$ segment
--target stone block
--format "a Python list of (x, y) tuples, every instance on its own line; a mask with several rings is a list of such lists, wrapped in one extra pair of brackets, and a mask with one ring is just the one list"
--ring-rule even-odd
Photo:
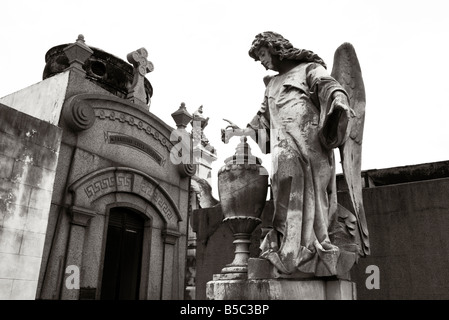
[(30, 208), (28, 208), (28, 210), (26, 222), (24, 226), (24, 230), (32, 232), (41, 233), (45, 233), (47, 229), (48, 221), (48, 213), (43, 211), (42, 209)]
[(20, 267), (20, 256), (16, 254), (6, 253), (0, 252), (0, 260), (2, 264), (0, 270), (0, 279), (15, 279), (17, 275), (18, 268)]
[(28, 198), (30, 195), (31, 189), (29, 186), (21, 184), (20, 181), (16, 181), (13, 176), (11, 180), (2, 180), (0, 187), (0, 205), (8, 203), (10, 204), (27, 205), (28, 203)]
[(21, 142), (15, 137), (8, 134), (5, 134), (1, 133), (1, 126), (0, 128), (0, 154), (15, 158), (16, 155), (20, 153), (21, 149), (23, 149), (23, 146)]
[(22, 243), (19, 254), (27, 256), (29, 256), (41, 258), (42, 256), (43, 248), (45, 240), (45, 233), (25, 232), (23, 234)]
[(31, 186), (37, 186), (42, 177), (42, 173), (39, 167), (33, 167), (33, 154), (23, 154), (19, 156), (21, 157), (16, 158), (13, 169), (11, 177), (12, 181), (17, 183), (24, 184)]
[(49, 169), (38, 167), (41, 172), (41, 177), (40, 181), (36, 184), (37, 187), (44, 190), (52, 192), (55, 178), (55, 171)]
[(25, 280), (38, 280), (38, 278), (41, 262), (41, 257), (24, 256), (22, 255), (19, 260), (19, 264), (16, 275), (16, 279)]
[(22, 230), (0, 227), (0, 252), (3, 253), (18, 254), (20, 250), (23, 236), (23, 232)]
[(11, 173), (11, 180), (14, 182), (27, 185), (33, 187), (37, 187), (46, 190), (50, 191), (53, 189), (53, 185), (55, 176), (55, 171), (34, 165), (34, 158), (31, 158), (35, 155), (27, 155), (23, 158), (19, 159), (14, 163), (12, 172)]
[(356, 300), (356, 285), (354, 282), (343, 280), (330, 280), (326, 282), (326, 300)]
[(33, 281), (27, 280), (14, 280), (12, 286), (11, 294), (9, 299), (12, 300), (36, 300), (37, 280), (31, 280)]
[(36, 188), (32, 188), (29, 200), (29, 206), (30, 208), (41, 209), (45, 211), (46, 212), (48, 212), (51, 204), (52, 192), (47, 190)]
[(7, 208), (8, 209), (4, 211), (3, 220), (3, 227), (12, 229), (23, 230), (27, 218), (27, 214), (28, 208), (24, 205), (19, 205), (14, 203), (12, 204), (8, 204)]
[[(10, 179), (13, 171), (14, 163), (15, 163), (14, 159), (5, 155), (0, 154), (0, 180), (6, 179)], [(4, 151), (0, 149), (0, 152)], [(1, 149), (1, 145), (0, 147)]]
[(0, 279), (0, 300), (9, 300), (11, 296), (11, 294), (13, 283), (14, 280), (10, 279)]
[(60, 144), (61, 143), (62, 129), (44, 121), (40, 121), (38, 131), (36, 135), (34, 140), (36, 144), (52, 151), (59, 152)]
[(53, 171), (56, 169), (58, 159), (59, 155), (56, 151), (51, 149), (39, 147), (35, 147), (34, 150), (37, 151), (33, 153), (33, 164), (36, 166), (47, 169)]
[(307, 279), (296, 280), (290, 279), (261, 279), (257, 280), (223, 280), (211, 281), (207, 283), (206, 293), (209, 300), (353, 300), (356, 298), (355, 287), (355, 283), (345, 280)]

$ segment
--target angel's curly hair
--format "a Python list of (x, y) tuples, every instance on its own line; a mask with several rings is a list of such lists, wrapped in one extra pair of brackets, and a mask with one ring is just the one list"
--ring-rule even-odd
[(280, 60), (286, 59), (289, 60), (295, 60), (303, 62), (315, 62), (322, 65), (326, 69), (326, 64), (318, 55), (313, 52), (309, 50), (301, 49), (294, 48), (292, 44), (280, 34), (271, 31), (267, 31), (257, 34), (252, 44), (249, 53), (250, 57), (251, 57), (257, 61), (259, 60), (257, 52), (261, 47), (267, 47), (269, 51), (272, 55), (278, 55)]

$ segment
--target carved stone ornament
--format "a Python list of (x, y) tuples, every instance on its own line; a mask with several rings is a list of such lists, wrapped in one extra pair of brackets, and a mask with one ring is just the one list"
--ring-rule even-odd
[(147, 50), (145, 48), (141, 48), (128, 54), (127, 57), (128, 61), (134, 66), (134, 77), (133, 82), (129, 89), (128, 98), (134, 102), (138, 102), (146, 104), (147, 97), (144, 85), (144, 79), (146, 74), (153, 71), (154, 69), (153, 63), (147, 60), (148, 54)]
[(75, 95), (75, 97), (67, 99), (63, 111), (63, 117), (67, 124), (71, 129), (75, 131), (79, 131), (86, 130), (93, 126), (95, 119), (95, 114), (89, 100), (79, 99)]
[(84, 227), (88, 226), (89, 223), (92, 217), (93, 218), (97, 214), (96, 212), (86, 208), (77, 206), (70, 206), (70, 211), (72, 219), (71, 223), (77, 225)]
[(84, 74), (85, 72), (83, 68), (84, 64), (89, 57), (93, 54), (93, 50), (88, 47), (85, 43), (84, 36), (80, 34), (77, 39), (76, 42), (64, 48), (64, 52), (68, 59), (70, 64), (69, 69), (79, 72)]
[(179, 164), (178, 165), (178, 171), (182, 177), (191, 177), (196, 174), (197, 168), (197, 164), (187, 164), (181, 163)]
[[(122, 193), (132, 194), (144, 199), (154, 207), (160, 214), (169, 229), (177, 230), (179, 221), (182, 221), (182, 217), (176, 204), (173, 200), (168, 192), (154, 179), (150, 176), (138, 170), (124, 167), (108, 167), (88, 174), (75, 182), (68, 188), (73, 196), (72, 201), (68, 205), (75, 209), (80, 208), (90, 208), (95, 201), (111, 193), (124, 192)], [(79, 209), (76, 212), (86, 212)]]
[(235, 155), (226, 159), (225, 164), (219, 171), (218, 176), (218, 187), (220, 200), (225, 219), (223, 221), (227, 223), (234, 235), (235, 255), (233, 262), (222, 269), (222, 273), (242, 274), (245, 278), (248, 269), (247, 264), (249, 256), (250, 236), (260, 222), (261, 223), (260, 217), (265, 205), (268, 186), (268, 177), (266, 169), (261, 166), (261, 160), (252, 155), (246, 137), (242, 137), (239, 145), (237, 146)]
[(175, 122), (178, 129), (185, 129), (190, 122), (192, 121), (193, 117), (187, 110), (184, 102), (182, 102), (179, 108), (174, 112), (171, 115)]

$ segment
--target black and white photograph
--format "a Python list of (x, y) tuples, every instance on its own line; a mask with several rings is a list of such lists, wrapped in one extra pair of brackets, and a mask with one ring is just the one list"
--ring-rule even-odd
[(60, 301), (65, 300), (148, 300), (157, 310), (157, 300), (177, 318), (252, 316), (274, 318), (280, 302), (344, 300), (348, 301), (449, 300), (449, 98), (449, 25), (447, 1), (265, 0), (137, 0), (131, 1), (107, 0), (1, 0), (0, 11), (0, 300)]

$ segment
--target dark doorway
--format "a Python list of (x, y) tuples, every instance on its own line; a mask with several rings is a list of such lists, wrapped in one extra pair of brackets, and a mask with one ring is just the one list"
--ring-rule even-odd
[(110, 300), (136, 300), (139, 298), (140, 278), (142, 255), (144, 220), (138, 213), (126, 208), (114, 208), (110, 210), (105, 253), (101, 293), (101, 299)]

